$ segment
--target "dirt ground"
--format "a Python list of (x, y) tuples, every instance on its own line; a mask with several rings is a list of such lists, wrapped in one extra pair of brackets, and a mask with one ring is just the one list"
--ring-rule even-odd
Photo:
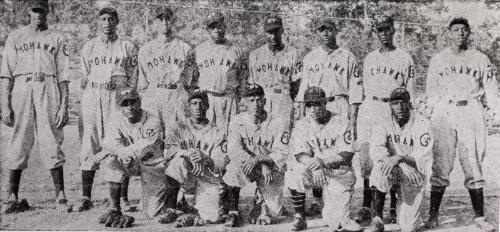
[[(20, 198), (26, 198), (32, 207), (31, 211), (10, 215), (0, 215), (0, 229), (5, 230), (110, 230), (102, 225), (97, 223), (96, 218), (105, 212), (107, 206), (105, 200), (109, 191), (98, 171), (92, 197), (96, 203), (96, 207), (86, 213), (60, 213), (53, 207), (54, 199), (53, 184), (48, 170), (44, 168), (35, 149), (31, 156), (28, 169), (23, 172), (20, 191)], [(457, 160), (455, 169), (452, 173), (452, 182), (443, 202), (440, 219), (442, 225), (438, 230), (447, 231), (474, 231), (475, 227), (471, 226), (473, 213), (468, 195), (463, 186), (463, 176), (460, 166)], [(486, 190), (485, 208), (487, 219), (498, 227), (499, 209), (500, 204), (498, 191), (500, 172), (500, 135), (493, 135), (488, 137), (489, 146), (483, 170), (487, 184)], [(71, 202), (77, 201), (81, 195), (80, 184), (80, 172), (77, 167), (78, 163), (78, 153), (80, 146), (78, 139), (78, 131), (74, 117), (77, 111), (75, 100), (78, 96), (72, 95), (72, 123), (65, 127), (65, 137), (63, 148), (67, 158), (65, 166), (65, 175), (66, 193)], [(136, 219), (135, 225), (130, 230), (145, 231), (174, 231), (173, 225), (162, 225), (154, 221), (146, 219), (141, 212), (131, 213)], [(233, 231), (290, 231), (290, 221), (277, 225), (265, 226), (246, 225)], [(6, 175), (8, 169), (5, 165), (3, 152), (1, 152), (0, 163), (0, 201), (4, 201), (7, 197), (6, 189), (7, 183)], [(137, 204), (140, 197), (140, 182), (139, 178), (132, 178), (129, 195), (133, 203)], [(186, 229), (174, 229), (178, 231), (227, 231), (222, 225), (212, 225)], [(309, 221), (309, 231), (333, 231), (318, 219)], [(359, 176), (352, 208), (354, 213), (361, 206), (361, 185)], [(3, 125), (0, 128), (0, 151), (5, 151), (6, 136), (11, 130)], [(248, 198), (253, 192), (253, 186), (242, 189), (243, 203), (248, 202)], [(425, 204), (424, 216), (427, 217), (428, 203), (428, 198)], [(359, 162), (354, 162), (355, 169), (359, 174)], [(73, 83), (72, 93), (77, 92)], [(245, 210), (249, 205), (241, 205)], [(389, 225), (387, 229), (394, 228)]]

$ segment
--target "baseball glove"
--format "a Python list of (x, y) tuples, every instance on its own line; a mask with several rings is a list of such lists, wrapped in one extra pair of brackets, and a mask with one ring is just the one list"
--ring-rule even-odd
[(109, 212), (105, 214), (98, 218), (98, 222), (101, 224), (105, 224), (106, 227), (124, 228), (128, 228), (132, 226), (132, 225), (135, 220), (135, 218), (127, 215), (123, 215), (120, 211), (116, 210), (110, 210)]

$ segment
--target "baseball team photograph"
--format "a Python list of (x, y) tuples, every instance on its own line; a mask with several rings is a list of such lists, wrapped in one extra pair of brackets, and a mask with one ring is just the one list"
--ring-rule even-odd
[(343, 231), (349, 232), (418, 231), (499, 231), (500, 99), (498, 68), (500, 64), (500, 2), (488, 0), (377, 1), (373, 0), (312, 1), (188, 0), (111, 1), (91, 0), (0, 0), (0, 230), (253, 231)]

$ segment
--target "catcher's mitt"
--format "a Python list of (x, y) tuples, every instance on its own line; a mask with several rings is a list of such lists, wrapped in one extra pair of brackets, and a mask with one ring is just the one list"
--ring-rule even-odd
[(120, 211), (114, 210), (112, 210), (98, 218), (98, 222), (101, 224), (105, 224), (106, 227), (124, 228), (128, 228), (132, 226), (132, 225), (135, 220), (135, 218), (127, 215), (123, 215)]

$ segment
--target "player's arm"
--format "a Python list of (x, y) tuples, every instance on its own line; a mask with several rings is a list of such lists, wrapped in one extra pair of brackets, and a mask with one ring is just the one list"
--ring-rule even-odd
[(484, 89), (484, 95), (481, 99), (481, 101), (483, 105), (486, 109), (491, 109), (498, 100), (497, 94), (498, 90), (497, 78), (497, 74), (495, 65), (492, 64), (487, 56), (483, 56), (485, 57), (483, 70), (485, 70), (484, 73), (485, 73), (480, 80), (482, 85)]
[(5, 47), (3, 53), (3, 57), (0, 70), (0, 75), (1, 85), (2, 89), (0, 91), (4, 94), (0, 94), (2, 97), (1, 101), (2, 107), (2, 119), (3, 123), (12, 128), (14, 121), (14, 114), (12, 110), (11, 101), (11, 94), (13, 87), (14, 80), (13, 73), (15, 66), (17, 62), (17, 52), (14, 46), (13, 40), (12, 36), (9, 36), (6, 41)]
[(413, 58), (409, 55), (408, 56), (408, 63), (406, 73), (407, 77), (406, 84), (406, 88), (410, 95), (411, 102), (414, 103), (415, 103), (416, 97), (416, 85), (415, 70), (415, 66)]
[(148, 47), (144, 46), (139, 50), (138, 55), (138, 74), (137, 89), (140, 91), (142, 91), (148, 88), (149, 84), (146, 68), (147, 67), (147, 63), (145, 55), (145, 50)]
[(180, 81), (184, 89), (189, 90), (194, 89), (192, 88), (196, 85), (197, 77), (194, 75), (198, 75), (198, 68), (196, 64), (196, 62), (195, 51), (188, 46), (190, 45), (186, 45), (188, 51), (186, 52), (185, 63), (183, 67), (182, 68), (179, 81)]
[(88, 57), (88, 47), (91, 46), (89, 41), (87, 44), (85, 44), (81, 52), (80, 63), (80, 67), (82, 75), (81, 79), (80, 80), (80, 86), (82, 90), (85, 89), (88, 82), (88, 75), (90, 74), (91, 68), (90, 64), (88, 64), (86, 59), (84, 58)]
[(56, 67), (58, 83), (58, 86), (60, 94), (60, 103), (58, 111), (56, 115), (56, 127), (61, 128), (69, 121), (68, 113), (69, 83), (69, 78), (68, 74), (70, 59), (67, 50), (67, 40), (61, 39), (62, 41), (59, 46), (59, 50), (55, 57), (56, 61)]
[(302, 79), (303, 68), (304, 64), (304, 58), (306, 54), (305, 50), (302, 52), (298, 53), (298, 54), (293, 63), (292, 71), (293, 69), (290, 85), (290, 93), (292, 100), (296, 98), (297, 94), (298, 94)]
[(136, 46), (134, 44), (130, 43), (127, 47), (127, 70), (126, 70), (129, 81), (128, 86), (132, 88), (133, 89), (137, 89), (138, 79), (139, 74), (138, 63), (138, 50)]
[(362, 81), (359, 68), (358, 63), (353, 54), (348, 55), (347, 63), (348, 67), (346, 76), (347, 80), (343, 82), (349, 85), (345, 88), (348, 89), (348, 98), (350, 111), (349, 112), (349, 124), (348, 129), (352, 131), (353, 139), (356, 140), (357, 138), (357, 119), (358, 115), (359, 107), (363, 99), (363, 88)]
[(435, 58), (434, 56), (430, 61), (430, 62), (427, 75), (426, 84), (426, 88), (425, 90), (427, 98), (427, 102), (428, 106), (432, 108), (441, 97), (439, 82), (438, 83), (439, 75), (439, 67), (437, 66), (441, 65), (438, 63), (439, 59), (436, 55)]

